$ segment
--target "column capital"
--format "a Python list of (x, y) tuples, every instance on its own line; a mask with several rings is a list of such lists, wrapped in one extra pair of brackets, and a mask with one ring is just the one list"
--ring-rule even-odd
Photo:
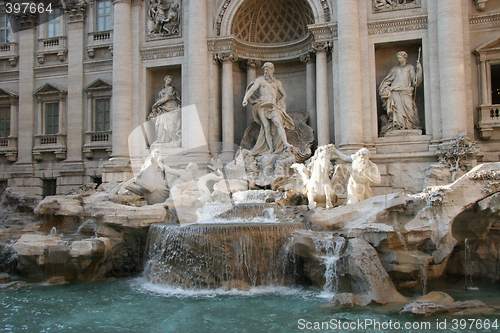
[(316, 53), (323, 52), (328, 52), (331, 48), (331, 43), (328, 41), (324, 41), (326, 42), (313, 42), (312, 45), (313, 51)]
[(300, 61), (306, 63), (315, 62), (314, 53), (310, 52), (307, 53), (300, 56)]
[(65, 8), (65, 10), (68, 16), (68, 23), (83, 22), (85, 22), (86, 14), (87, 4), (85, 1), (81, 0), (76, 3), (69, 6)]
[(222, 63), (229, 61), (234, 62), (238, 60), (238, 56), (230, 52), (226, 52), (224, 53), (218, 53), (214, 54), (214, 60), (215, 60)]
[(488, 0), (474, 0), (474, 1), (476, 5), (477, 10), (480, 11), (484, 11), (485, 9), (486, 4)]
[(248, 68), (254, 68), (254, 69), (260, 66), (262, 62), (261, 61), (261, 60), (252, 59), (248, 59), (246, 63)]

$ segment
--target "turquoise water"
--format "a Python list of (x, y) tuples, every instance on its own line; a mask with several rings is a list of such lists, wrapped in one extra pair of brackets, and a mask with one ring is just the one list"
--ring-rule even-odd
[[(361, 332), (375, 331), (371, 327), (357, 326), (358, 321), (363, 323), (367, 320), (381, 324), (397, 321), (401, 326), (400, 330), (381, 329), (376, 331), (435, 332), (499, 332), (500, 328), (480, 329), (460, 329), (460, 320), (479, 319), (484, 323), (487, 319), (491, 324), (500, 317), (500, 313), (461, 315), (441, 315), (423, 318), (398, 314), (403, 305), (375, 306), (348, 308), (332, 308), (327, 306), (328, 300), (319, 291), (299, 288), (272, 287), (253, 289), (249, 292), (210, 290), (194, 292), (160, 287), (149, 284), (142, 278), (109, 281), (71, 283), (55, 286), (36, 286), (25, 288), (0, 290), (0, 330), (7, 332), (206, 332)], [(479, 299), (490, 305), (500, 305), (500, 284), (474, 283), (480, 289), (472, 291), (463, 291), (463, 280), (453, 279), (443, 283), (429, 283), (429, 291), (439, 289), (446, 291), (457, 300)], [(315, 322), (328, 322), (324, 329), (314, 329)], [(354, 329), (346, 330), (338, 329), (338, 320), (343, 325), (350, 325)], [(405, 329), (403, 325), (427, 325), (431, 325), (429, 330), (422, 326)], [(407, 290), (406, 296), (418, 296), (419, 290)], [(447, 329), (436, 330), (437, 322), (443, 324), (446, 319)], [(453, 330), (453, 319), (457, 325)]]

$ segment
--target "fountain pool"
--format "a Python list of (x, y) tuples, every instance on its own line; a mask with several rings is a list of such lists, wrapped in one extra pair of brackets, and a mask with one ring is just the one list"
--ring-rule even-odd
[[(460, 329), (460, 320), (477, 319), (493, 324), (498, 318), (493, 314), (474, 313), (467, 315), (438, 315), (430, 317), (417, 317), (398, 314), (404, 304), (347, 308), (343, 307), (328, 307), (328, 298), (323, 297), (322, 290), (284, 287), (271, 287), (253, 288), (248, 292), (207, 289), (196, 291), (162, 287), (148, 283), (146, 279), (142, 277), (133, 279), (119, 279), (114, 281), (82, 282), (53, 286), (37, 286), (26, 288), (0, 290), (0, 328), (6, 332), (183, 332), (341, 332), (331, 326), (327, 329), (307, 330), (308, 323), (338, 321), (349, 323), (368, 320), (384, 323), (390, 321), (413, 325), (405, 332), (498, 332), (497, 328), (481, 329)], [(479, 291), (464, 291), (462, 278), (450, 278), (445, 281), (429, 281), (428, 290), (443, 290), (458, 300), (479, 299), (490, 305), (500, 305), (500, 284), (474, 282)], [(422, 291), (408, 289), (405, 293), (408, 297), (420, 296)], [(436, 322), (447, 322), (447, 330), (436, 330)], [(427, 323), (431, 324), (431, 330), (419, 329)], [(457, 320), (458, 329), (453, 329), (453, 320)], [(381, 329), (369, 331), (387, 332), (391, 329)]]

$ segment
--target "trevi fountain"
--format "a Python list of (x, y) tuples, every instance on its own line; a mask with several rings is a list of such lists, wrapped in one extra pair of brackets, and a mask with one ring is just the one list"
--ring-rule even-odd
[[(139, 162), (133, 165), (134, 176), (126, 180), (84, 185), (65, 194), (42, 199), (4, 187), (1, 199), (0, 262), (1, 326), (4, 332), (292, 332), (315, 331), (499, 332), (500, 303), (500, 162), (476, 164), (477, 146), (464, 133), (440, 146), (436, 161), (427, 172), (422, 193), (405, 187), (375, 196), (373, 188), (385, 180), (369, 148), (344, 149), (328, 142), (317, 143), (308, 113), (298, 111), (287, 100), (287, 85), (275, 76), (277, 63), (259, 62), (259, 74), (249, 84), (238, 103), (250, 112), (254, 121), (246, 128), (239, 145), (197, 143), (193, 129), (186, 133), (187, 124), (194, 128), (203, 120), (197, 119), (196, 105), (185, 106), (176, 87), (178, 76), (166, 75), (143, 124), (129, 135), (130, 149), (134, 149), (138, 133), (147, 132), (149, 140)], [(379, 135), (382, 139), (421, 136), (424, 122), (415, 99), (423, 81), (422, 50), (411, 44), (411, 55), (399, 49), (376, 89), (382, 110)], [(164, 12), (160, 3), (151, 2), (149, 35), (168, 37), (179, 33), (179, 4)], [(420, 1), (376, 1), (373, 11), (384, 11), (396, 6), (416, 6)], [(400, 170), (410, 180), (412, 169)], [(189, 140), (191, 151), (182, 150)]]

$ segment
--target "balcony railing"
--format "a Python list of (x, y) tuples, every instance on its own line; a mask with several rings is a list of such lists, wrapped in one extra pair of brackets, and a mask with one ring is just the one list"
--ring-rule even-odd
[(494, 128), (500, 128), (500, 104), (494, 104), (492, 105), (481, 105), (478, 107), (479, 113), (479, 122), (476, 124), (482, 139), (486, 140), (490, 139)]
[(85, 143), (83, 148), (83, 152), (86, 158), (92, 158), (95, 150), (104, 150), (111, 154), (112, 148), (112, 138), (111, 131), (104, 132), (86, 132), (85, 139)]
[(4, 43), (0, 44), (0, 59), (6, 59), (9, 61), (11, 66), (14, 67), (17, 65), (18, 55), (17, 47), (17, 43), (11, 43), (13, 42), (9, 43)]
[(61, 62), (65, 61), (67, 52), (66, 36), (58, 36), (56, 37), (46, 38), (42, 38), (38, 39), (37, 59), (40, 64), (43, 64), (45, 60), (45, 56), (49, 54), (56, 54)]
[(106, 31), (92, 32), (88, 33), (87, 50), (89, 57), (93, 58), (95, 54), (95, 49), (102, 48), (108, 48), (112, 51), (113, 35), (113, 31), (111, 30)]
[(0, 154), (4, 154), (9, 161), (13, 162), (17, 161), (18, 150), (17, 145), (17, 137), (11, 136), (7, 137), (0, 138)]
[(51, 134), (49, 135), (35, 135), (35, 145), (33, 148), (33, 155), (36, 160), (43, 160), (43, 153), (54, 153), (57, 159), (66, 159), (66, 134)]

